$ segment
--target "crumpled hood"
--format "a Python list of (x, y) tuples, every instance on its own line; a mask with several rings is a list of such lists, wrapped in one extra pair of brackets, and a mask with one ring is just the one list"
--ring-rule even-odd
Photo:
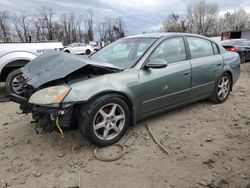
[(37, 88), (42, 85), (51, 81), (63, 78), (75, 71), (88, 65), (91, 65), (97, 67), (105, 67), (119, 70), (120, 68), (114, 66), (114, 65), (102, 62), (103, 63), (97, 62), (95, 62), (86, 57), (79, 56), (68, 54), (68, 53), (51, 50), (51, 51), (46, 52), (34, 59), (21, 69), (23, 73), (25, 78), (27, 78), (27, 83), (35, 88)]

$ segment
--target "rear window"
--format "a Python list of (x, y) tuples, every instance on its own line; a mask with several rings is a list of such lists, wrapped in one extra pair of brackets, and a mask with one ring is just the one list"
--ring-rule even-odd
[(191, 57), (194, 58), (198, 58), (203, 57), (210, 56), (214, 54), (213, 49), (211, 42), (205, 39), (194, 37), (187, 37), (188, 44), (190, 49)]

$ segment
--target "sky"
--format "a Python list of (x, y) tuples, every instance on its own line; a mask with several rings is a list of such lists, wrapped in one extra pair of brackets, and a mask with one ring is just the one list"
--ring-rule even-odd
[[(125, 25), (125, 31), (127, 35), (137, 34), (141, 33), (145, 31), (147, 32), (157, 30), (161, 28), (163, 21), (167, 19), (168, 15), (172, 13), (184, 14), (188, 5), (188, 4), (196, 2), (189, 0), (70, 0), (4, 0), (0, 0), (0, 11), (6, 10), (10, 12), (19, 13), (35, 13), (37, 9), (42, 6), (46, 6), (52, 8), (57, 14), (68, 13), (73, 12), (82, 16), (87, 10), (92, 9), (94, 13), (94, 24), (98, 24), (104, 21), (105, 17), (110, 17), (114, 18), (118, 17), (122, 17), (124, 21)], [(221, 15), (227, 11), (232, 11), (238, 8), (243, 8), (250, 13), (250, 0), (207, 0), (210, 2), (217, 2), (219, 6)]]

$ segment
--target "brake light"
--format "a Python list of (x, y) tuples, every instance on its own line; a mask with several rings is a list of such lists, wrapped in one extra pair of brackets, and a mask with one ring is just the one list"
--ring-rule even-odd
[(236, 47), (231, 47), (226, 49), (229, 51), (234, 51), (234, 52), (238, 50), (238, 48)]

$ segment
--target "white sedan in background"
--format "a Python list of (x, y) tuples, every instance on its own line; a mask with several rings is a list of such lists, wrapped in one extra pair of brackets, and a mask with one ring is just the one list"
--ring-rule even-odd
[(94, 48), (91, 46), (85, 43), (73, 43), (69, 45), (64, 48), (64, 52), (75, 54), (84, 54), (88, 55), (94, 52)]

